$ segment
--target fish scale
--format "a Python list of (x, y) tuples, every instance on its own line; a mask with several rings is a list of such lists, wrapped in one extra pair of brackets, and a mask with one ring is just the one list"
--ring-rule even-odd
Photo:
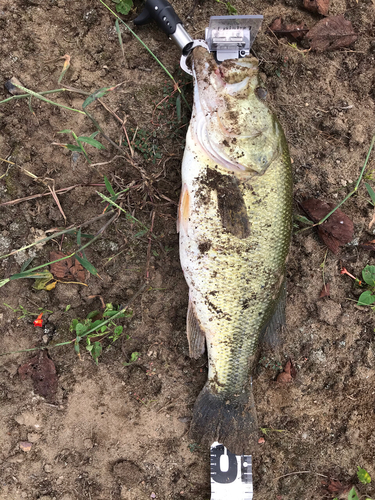
[[(180, 247), (181, 263), (189, 289), (188, 336), (193, 357), (200, 356), (206, 343), (209, 363), (208, 380), (196, 402), (191, 430), (193, 438), (208, 443), (217, 440), (229, 448), (232, 453), (240, 454), (253, 446), (258, 428), (251, 387), (249, 383), (259, 339), (274, 315), (280, 315), (279, 302), (285, 279), (285, 263), (289, 248), (291, 232), (292, 189), (291, 167), (288, 150), (282, 128), (264, 101), (258, 97), (256, 91), (262, 84), (258, 76), (257, 61), (249, 57), (241, 60), (241, 67), (234, 61), (224, 61), (219, 68), (210, 54), (198, 47), (193, 51), (195, 92), (193, 115), (188, 132), (182, 168), (182, 190), (179, 213)], [(229, 80), (230, 92), (225, 88)], [(199, 336), (204, 337), (204, 341), (198, 341)]]

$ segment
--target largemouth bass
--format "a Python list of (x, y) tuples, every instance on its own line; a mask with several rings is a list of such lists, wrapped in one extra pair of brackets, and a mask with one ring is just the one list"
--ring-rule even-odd
[(222, 443), (234, 454), (249, 453), (258, 429), (250, 379), (259, 339), (267, 329), (273, 331), (282, 324), (285, 266), (291, 236), (292, 192), (291, 164), (285, 137), (280, 124), (265, 103), (266, 92), (258, 75), (258, 61), (251, 57), (235, 60), (227, 60), (217, 66), (212, 55), (203, 48), (199, 47), (193, 50), (194, 106), (182, 166), (182, 189), (179, 207), (178, 227), (180, 235), (180, 259), (185, 278), (189, 287), (189, 302), (187, 318), (187, 333), (191, 358), (199, 358), (207, 347), (209, 364), (208, 379), (196, 402), (191, 427), (191, 438), (210, 445), (215, 441)]

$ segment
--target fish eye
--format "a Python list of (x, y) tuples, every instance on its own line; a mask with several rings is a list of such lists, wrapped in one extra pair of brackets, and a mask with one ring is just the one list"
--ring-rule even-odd
[(258, 87), (255, 89), (255, 93), (260, 100), (265, 100), (267, 96), (268, 92), (264, 87)]

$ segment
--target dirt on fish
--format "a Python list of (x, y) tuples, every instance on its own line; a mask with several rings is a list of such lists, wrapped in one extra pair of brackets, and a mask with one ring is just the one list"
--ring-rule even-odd
[[(0, 256), (31, 243), (37, 233), (84, 223), (101, 215), (106, 207), (95, 191), (111, 196), (104, 186), (104, 174), (116, 191), (129, 189), (120, 200), (122, 207), (150, 229), (154, 210), (153, 237), (123, 215), (84, 251), (102, 278), (89, 276), (87, 286), (58, 283), (52, 291), (33, 289), (33, 280), (13, 280), (0, 289), (1, 353), (43, 345), (43, 329), (32, 326), (40, 307), (53, 312), (44, 314), (57, 328), (50, 343), (71, 341), (70, 322), (102, 308), (100, 295), (105, 303), (126, 304), (140, 290), (148, 270), (149, 286), (132, 304), (133, 316), (123, 321), (125, 335), (111, 346), (106, 345), (97, 367), (83, 345), (79, 360), (72, 345), (49, 349), (58, 377), (57, 393), (51, 402), (36, 393), (31, 380), (21, 380), (17, 369), (31, 359), (28, 353), (0, 357), (0, 500), (63, 500), (148, 500), (152, 494), (159, 500), (210, 499), (210, 452), (187, 438), (194, 402), (207, 379), (206, 358), (189, 359), (185, 328), (189, 292), (179, 265), (176, 213), (181, 184), (180, 172), (188, 110), (182, 99), (179, 123), (177, 95), (163, 70), (126, 30), (121, 28), (125, 55), (120, 48), (113, 16), (97, 1), (35, 0), (31, 2), (0, 2), (0, 101), (12, 97), (2, 85), (13, 76), (36, 92), (69, 86), (88, 93), (125, 82), (102, 100), (122, 121), (96, 102), (91, 111), (113, 142), (127, 142), (122, 122), (133, 146), (136, 168), (99, 134), (96, 138), (106, 146), (105, 151), (86, 146), (91, 165), (80, 155), (52, 143), (73, 143), (73, 138), (57, 133), (67, 128), (88, 138), (96, 129), (84, 115), (36, 100), (17, 99), (0, 105), (0, 158), (16, 164), (0, 161), (0, 203), (50, 192), (42, 180), (57, 190), (76, 185), (71, 191), (57, 194), (67, 219), (67, 224), (50, 194), (16, 204), (0, 206)], [(371, 308), (356, 308), (357, 290), (348, 277), (340, 275), (340, 261), (357, 277), (367, 264), (374, 265), (374, 251), (359, 246), (375, 239), (369, 224), (374, 213), (365, 186), (341, 208), (354, 223), (352, 244), (341, 247), (339, 257), (328, 252), (324, 266), (325, 282), (330, 284), (330, 297), (318, 298), (323, 287), (322, 266), (327, 249), (312, 230), (294, 235), (287, 270), (287, 325), (277, 350), (262, 350), (253, 380), (259, 426), (267, 430), (264, 443), (253, 457), (254, 488), (256, 500), (309, 500), (329, 495), (319, 473), (343, 485), (329, 491), (332, 498), (354, 484), (360, 497), (375, 498), (375, 457), (374, 388), (375, 366), (374, 314)], [(264, 14), (263, 28), (254, 45), (271, 105), (286, 134), (293, 162), (295, 199), (320, 198), (335, 205), (349, 193), (363, 165), (373, 133), (374, 111), (375, 13), (371, 2), (330, 0), (329, 16), (344, 16), (358, 36), (352, 46), (327, 52), (300, 52), (306, 48), (290, 46), (286, 35), (277, 39), (265, 31), (277, 16), (310, 29), (320, 20), (293, 0), (260, 1), (251, 5), (245, 0), (230, 0), (240, 14)], [(135, 30), (180, 83), (191, 105), (192, 85), (178, 70), (179, 50), (153, 24)], [(202, 39), (211, 15), (228, 15), (226, 6), (213, 0), (193, 1), (174, 0), (173, 5), (192, 36)], [(0, 261), (0, 280), (20, 271), (23, 262), (35, 255), (30, 267), (48, 262), (50, 250), (70, 255), (77, 247), (76, 233)], [(67, 92), (49, 95), (49, 99), (80, 110), (86, 95)], [(291, 357), (298, 371), (293, 383), (280, 385), (273, 382)], [(374, 480), (365, 486), (356, 479), (357, 465), (366, 469)], [(107, 219), (99, 219), (81, 231), (95, 235)], [(59, 85), (64, 53), (71, 55), (71, 66)], [(129, 21), (140, 12), (141, 2), (135, 2), (135, 10), (123, 19)], [(20, 442), (30, 442), (35, 439), (28, 454), (18, 447)], [(371, 187), (374, 162), (371, 158), (366, 175)], [(124, 367), (135, 351), (141, 355), (133, 365)], [(23, 318), (20, 305), (35, 315)]]

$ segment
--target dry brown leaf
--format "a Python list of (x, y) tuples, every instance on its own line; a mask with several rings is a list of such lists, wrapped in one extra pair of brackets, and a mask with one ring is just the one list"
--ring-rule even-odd
[(330, 284), (328, 283), (326, 283), (323, 287), (320, 293), (320, 298), (327, 297), (325, 296), (330, 296)]
[(269, 30), (279, 37), (286, 36), (291, 38), (295, 40), (303, 38), (308, 31), (307, 26), (302, 22), (299, 24), (289, 24), (285, 23), (281, 17), (275, 19), (269, 27)]
[(29, 378), (33, 380), (34, 392), (44, 397), (49, 401), (53, 401), (57, 391), (58, 380), (54, 363), (49, 357), (47, 351), (45, 349), (36, 356), (32, 358), (26, 363), (18, 368), (18, 372), (22, 380)]
[(321, 52), (335, 50), (343, 47), (347, 47), (357, 40), (358, 35), (354, 32), (353, 27), (351, 22), (346, 20), (343, 15), (338, 16), (331, 16), (321, 20), (310, 30), (306, 36), (310, 43), (311, 49)]
[[(340, 246), (350, 242), (353, 238), (354, 228), (353, 222), (338, 208), (324, 223), (318, 226), (318, 234), (326, 246), (335, 254), (337, 254)], [(311, 198), (301, 203), (301, 206), (306, 213), (315, 224), (325, 217), (328, 213), (334, 209), (336, 205), (327, 203), (318, 199)]]
[(347, 500), (347, 496), (352, 486), (344, 485), (338, 480), (332, 479), (330, 479), (328, 484), (326, 481), (322, 481), (322, 485), (326, 488), (328, 492), (333, 494), (337, 497), (341, 499), (346, 498)]
[[(84, 269), (80, 263), (75, 259), (70, 257), (66, 259), (55, 263), (50, 265), (50, 270), (54, 277), (58, 279), (69, 281), (75, 280), (81, 282), (85, 282), (85, 273)], [(50, 261), (54, 261), (67, 256), (61, 252), (57, 251), (58, 252), (52, 251), (50, 254)]]
[(297, 373), (293, 363), (291, 359), (289, 359), (286, 364), (284, 368), (284, 371), (278, 375), (276, 381), (280, 383), (289, 383), (293, 381), (293, 378), (295, 378)]
[(308, 10), (312, 12), (316, 12), (320, 14), (325, 16), (328, 14), (329, 6), (329, 1), (331, 0), (304, 0), (304, 7)]

